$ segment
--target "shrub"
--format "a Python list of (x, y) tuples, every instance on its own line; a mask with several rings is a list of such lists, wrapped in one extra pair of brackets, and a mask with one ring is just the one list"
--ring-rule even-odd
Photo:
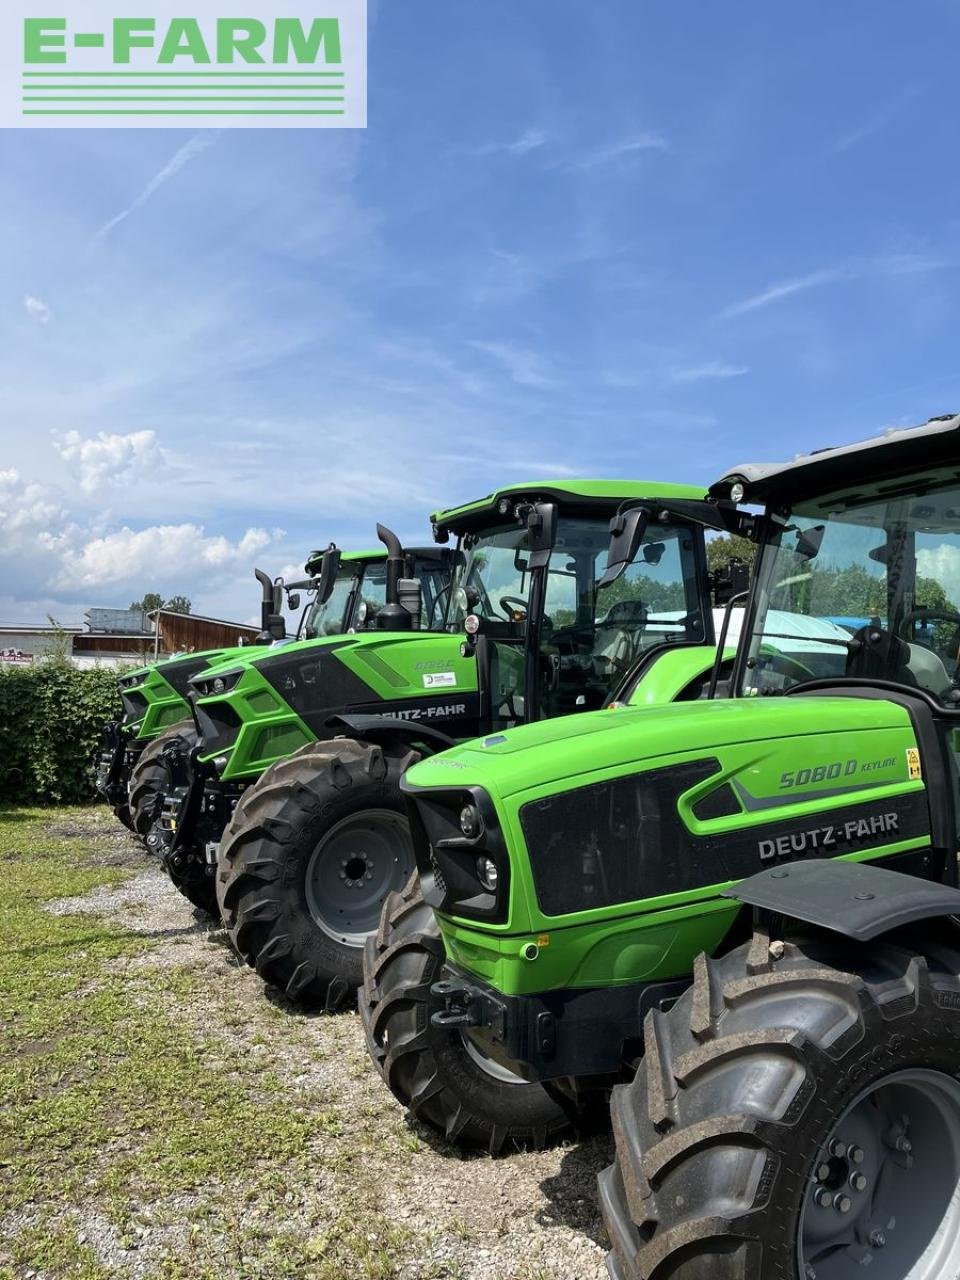
[(0, 667), (0, 803), (79, 803), (95, 798), (94, 769), (104, 725), (120, 715), (116, 669), (76, 668), (63, 659), (52, 658), (24, 667)]

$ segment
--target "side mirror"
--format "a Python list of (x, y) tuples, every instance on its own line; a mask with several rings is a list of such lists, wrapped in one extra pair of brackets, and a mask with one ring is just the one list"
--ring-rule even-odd
[(633, 507), (616, 515), (610, 522), (611, 538), (608, 553), (607, 566), (597, 585), (599, 589), (609, 586), (619, 578), (625, 569), (635, 558), (642, 542), (650, 517), (650, 511), (643, 507)]
[(526, 515), (526, 525), (530, 532), (529, 545), (531, 553), (528, 562), (528, 568), (532, 570), (547, 567), (556, 538), (557, 526), (557, 507), (555, 503), (538, 503), (531, 506)]
[(299, 592), (289, 592), (287, 599), (288, 607), (291, 611), (295, 611), (299, 610), (301, 603), (301, 597)]
[(339, 570), (341, 558), (341, 552), (332, 542), (323, 554), (317, 585), (317, 603), (321, 605), (326, 603), (332, 593)]

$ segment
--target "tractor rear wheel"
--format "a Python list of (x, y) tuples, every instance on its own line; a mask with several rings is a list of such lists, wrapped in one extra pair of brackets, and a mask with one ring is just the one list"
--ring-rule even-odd
[(612, 1245), (607, 1267), (613, 1280), (844, 1280), (869, 1264), (871, 1280), (940, 1280), (960, 1274), (960, 947), (955, 927), (927, 928), (864, 945), (825, 935), (772, 947), (764, 934), (716, 962), (699, 956), (693, 986), (668, 1013), (650, 1013), (645, 1026), (645, 1056), (632, 1084), (616, 1087), (611, 1101), (617, 1159), (600, 1177), (601, 1206)]
[(415, 751), (392, 755), (377, 745), (346, 738), (312, 744), (270, 767), (257, 784), (244, 792), (220, 843), (216, 888), (221, 914), (237, 952), (265, 981), (282, 989), (292, 1000), (333, 1011), (353, 997), (362, 980), (362, 953), (367, 935), (376, 930), (382, 906), (390, 891), (404, 886), (414, 867), (412, 842), (399, 782), (404, 769), (419, 757)]
[(359, 992), (359, 1006), (370, 1055), (393, 1094), (417, 1119), (460, 1147), (484, 1149), (494, 1156), (504, 1150), (533, 1147), (539, 1149), (571, 1132), (572, 1126), (566, 1114), (539, 1084), (528, 1083), (486, 1057), (465, 1034), (433, 1027), (430, 1015), (443, 1006), (430, 992), (431, 985), (440, 979), (445, 950), (431, 908), (423, 901), (418, 877), (414, 875), (401, 893), (391, 893), (384, 904), (379, 930), (367, 939), (364, 955), (364, 983)]
[[(133, 828), (143, 839), (151, 852), (158, 852), (155, 829), (159, 821), (165, 792), (170, 784), (170, 775), (162, 754), (167, 746), (174, 745), (186, 753), (192, 752), (199, 738), (193, 720), (186, 719), (172, 726), (148, 743), (141, 753), (131, 774), (129, 793)], [(152, 832), (155, 838), (151, 843)]]

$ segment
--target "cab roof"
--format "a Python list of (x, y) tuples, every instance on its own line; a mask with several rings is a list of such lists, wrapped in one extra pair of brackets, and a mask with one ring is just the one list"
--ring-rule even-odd
[(849, 500), (859, 491), (866, 498), (874, 491), (893, 491), (906, 485), (911, 477), (918, 478), (937, 469), (952, 468), (960, 475), (960, 415), (942, 415), (912, 428), (892, 428), (879, 435), (850, 445), (813, 451), (783, 463), (746, 463), (732, 468), (709, 491), (714, 498), (728, 498), (732, 484), (741, 483), (744, 488), (743, 503), (788, 508), (800, 500), (843, 491)]
[(562, 482), (554, 480), (524, 482), (501, 487), (479, 500), (433, 513), (430, 518), (435, 530), (462, 532), (487, 523), (498, 514), (498, 503), (504, 498), (515, 500), (551, 500), (557, 502), (562, 510), (575, 510), (580, 513), (612, 514), (624, 501), (685, 499), (702, 500), (706, 496), (703, 487), (666, 482), (646, 481), (574, 479)]
[[(355, 566), (361, 563), (380, 563), (386, 560), (387, 556), (386, 548), (382, 546), (376, 549), (345, 551), (341, 551), (341, 565)], [(408, 556), (433, 560), (443, 558), (444, 552), (435, 545), (404, 547), (404, 553)], [(311, 553), (306, 562), (305, 569), (308, 574), (312, 574), (320, 570), (324, 550)]]
[[(376, 549), (367, 550), (341, 551), (341, 562), (354, 563), (361, 561), (373, 562), (386, 560), (386, 549), (382, 546)], [(305, 570), (309, 575), (320, 569), (324, 554), (327, 549), (323, 548), (310, 553), (305, 563)]]

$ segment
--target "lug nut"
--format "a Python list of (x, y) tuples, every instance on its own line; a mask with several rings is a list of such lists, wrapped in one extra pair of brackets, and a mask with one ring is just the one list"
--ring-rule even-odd
[(840, 1141), (835, 1139), (830, 1142), (829, 1148), (830, 1154), (837, 1158), (844, 1158), (847, 1153), (847, 1145)]
[(867, 1185), (867, 1179), (863, 1173), (859, 1172), (855, 1172), (851, 1174), (849, 1181), (852, 1188), (856, 1191), (861, 1193), (866, 1190)]
[(852, 1163), (858, 1165), (862, 1164), (865, 1158), (865, 1154), (863, 1150), (857, 1146), (851, 1146), (847, 1154)]
[(831, 1170), (828, 1163), (823, 1163), (818, 1166), (816, 1173), (817, 1180), (820, 1182), (824, 1182), (829, 1178)]
[(839, 1212), (843, 1214), (849, 1213), (852, 1207), (852, 1202), (849, 1196), (843, 1193), (838, 1193), (834, 1198), (833, 1203), (833, 1207)]
[(817, 1206), (823, 1208), (828, 1208), (833, 1204), (833, 1199), (830, 1191), (824, 1188), (819, 1188), (814, 1195), (814, 1201)]

